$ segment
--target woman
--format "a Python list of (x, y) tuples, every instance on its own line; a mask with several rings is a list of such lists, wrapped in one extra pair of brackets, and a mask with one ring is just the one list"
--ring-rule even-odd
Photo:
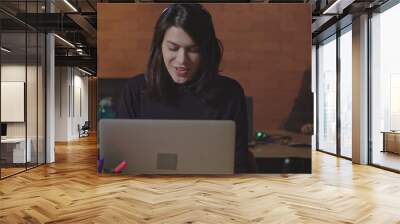
[(246, 105), (243, 88), (235, 80), (218, 74), (218, 70), (222, 55), (222, 48), (219, 41), (216, 37), (211, 16), (208, 11), (199, 4), (173, 4), (166, 9), (162, 13), (156, 24), (151, 46), (146, 73), (131, 78), (124, 89), (119, 103), (118, 114), (119, 118), (155, 119), (181, 119), (234, 120), (236, 125), (235, 172), (247, 172), (249, 154), (247, 146), (248, 141), (247, 134), (247, 118)]

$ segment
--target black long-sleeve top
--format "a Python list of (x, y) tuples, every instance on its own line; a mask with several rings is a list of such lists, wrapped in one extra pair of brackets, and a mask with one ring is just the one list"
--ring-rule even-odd
[(239, 173), (248, 172), (248, 133), (246, 103), (243, 89), (237, 81), (222, 75), (217, 75), (212, 81), (212, 87), (203, 91), (214, 91), (217, 95), (212, 102), (205, 97), (206, 93), (202, 94), (197, 94), (192, 90), (191, 85), (180, 84), (176, 84), (177, 95), (176, 103), (172, 104), (168, 104), (153, 100), (145, 94), (146, 85), (145, 80), (145, 76), (142, 74), (130, 78), (123, 90), (119, 102), (117, 116), (119, 118), (144, 119), (161, 119), (214, 120), (232, 120), (236, 123), (235, 154), (235, 173)]

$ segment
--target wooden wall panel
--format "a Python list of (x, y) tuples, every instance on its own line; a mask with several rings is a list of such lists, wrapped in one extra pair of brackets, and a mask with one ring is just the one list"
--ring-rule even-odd
[[(239, 81), (245, 89), (246, 95), (254, 97), (254, 129), (271, 130), (282, 129), (283, 124), (287, 119), (299, 94), (303, 79), (311, 79), (311, 7), (307, 4), (275, 4), (253, 3), (251, 4), (204, 4), (212, 15), (217, 35), (224, 45), (224, 55), (221, 67), (222, 73)], [(155, 23), (161, 12), (168, 4), (114, 4), (100, 3), (98, 7), (98, 78), (126, 78), (144, 71), (148, 55), (148, 51)]]

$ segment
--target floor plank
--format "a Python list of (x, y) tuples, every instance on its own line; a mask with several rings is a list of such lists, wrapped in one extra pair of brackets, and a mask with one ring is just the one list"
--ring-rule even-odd
[(400, 223), (400, 175), (369, 166), (354, 165), (350, 161), (338, 158), (319, 152), (313, 152), (313, 171), (311, 175), (304, 174), (288, 175), (268, 175), (260, 174), (229, 176), (144, 176), (135, 177), (120, 175), (96, 174), (97, 145), (94, 136), (65, 144), (56, 144), (56, 163), (42, 166), (0, 181), (0, 223), (212, 223)]

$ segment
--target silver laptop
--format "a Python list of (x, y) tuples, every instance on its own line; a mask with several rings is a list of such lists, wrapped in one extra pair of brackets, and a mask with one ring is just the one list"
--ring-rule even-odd
[(233, 121), (197, 120), (147, 120), (125, 119), (102, 119), (99, 124), (100, 159), (104, 159), (103, 164), (103, 170), (107, 172), (112, 172), (121, 162), (126, 161), (126, 166), (121, 172), (128, 174), (234, 174), (235, 123)]

